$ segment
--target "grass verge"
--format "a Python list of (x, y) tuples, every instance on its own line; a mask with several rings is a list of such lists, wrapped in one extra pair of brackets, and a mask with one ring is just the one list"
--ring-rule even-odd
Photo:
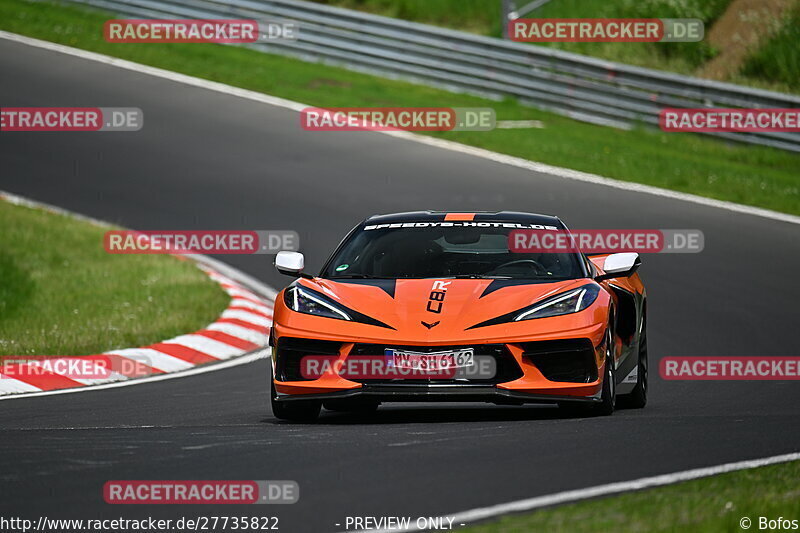
[[(311, 0), (319, 3), (494, 37), (501, 37), (501, 18), (500, 1), (474, 0), (337, 0)], [(731, 0), (559, 0), (545, 4), (531, 13), (524, 14), (523, 18), (697, 18), (704, 22), (707, 34), (730, 5)], [(698, 43), (538, 43), (531, 46), (545, 46), (613, 61), (695, 76), (704, 74), (701, 67), (721, 51), (705, 40)], [(795, 14), (785, 19), (782, 29), (757, 47), (749, 64), (739, 72), (732, 72), (724, 81), (765, 89), (796, 94), (800, 89), (797, 81), (798, 71), (798, 22)], [(746, 19), (753, 14), (741, 12), (739, 16)], [(795, 12), (800, 8), (800, 1), (796, 0)], [(528, 3), (518, 0), (517, 7)]]
[(113, 44), (103, 41), (101, 27), (110, 15), (69, 6), (21, 0), (0, 0), (0, 29), (77, 47), (318, 106), (494, 107), (499, 120), (538, 120), (544, 122), (544, 128), (516, 129), (499, 129), (489, 132), (449, 132), (433, 134), (439, 137), (527, 159), (631, 181), (800, 215), (800, 185), (797, 178), (800, 155), (767, 148), (730, 144), (692, 134), (678, 133), (669, 134), (649, 129), (622, 131), (583, 123), (521, 105), (511, 99), (500, 102), (358, 73), (338, 68), (262, 53), (239, 47), (197, 44)]
[[(499, 37), (501, 33), (501, 1), (473, 0), (315, 0), (310, 0), (318, 3), (416, 22), (434, 25), (487, 36)], [(522, 1), (517, 4), (523, 5)]]
[(785, 18), (779, 31), (771, 37), (757, 50), (749, 57), (742, 69), (741, 73), (745, 78), (751, 78), (772, 80), (784, 84), (789, 92), (800, 92), (800, 28), (800, 1), (796, 1), (795, 6)]
[[(534, 15), (538, 18), (695, 18), (703, 21), (707, 30), (723, 13), (732, 0), (683, 0), (679, 2), (672, 0), (618, 0), (608, 1), (558, 0), (544, 5)], [(705, 41), (694, 43), (541, 43), (545, 46), (561, 49), (567, 51), (640, 66), (692, 75), (697, 67), (714, 57), (716, 51)]]
[[(368, 12), (374, 14), (440, 26), (495, 37), (501, 37), (501, 1), (469, 0), (438, 0), (434, 3), (427, 0), (313, 0), (315, 2)], [(558, 0), (544, 5), (533, 12), (524, 15), (525, 18), (698, 18), (704, 21), (707, 28), (724, 12), (731, 0), (685, 0), (678, 2), (671, 0)], [(715, 52), (705, 43), (539, 43), (535, 45), (557, 48), (572, 52), (658, 69), (691, 74), (695, 68), (713, 56)], [(516, 5), (521, 6), (527, 2), (518, 1)]]
[(507, 516), (497, 521), (463, 529), (464, 533), (523, 533), (539, 531), (551, 533), (592, 533), (600, 531), (631, 532), (680, 532), (689, 531), (702, 533), (743, 532), (740, 521), (747, 516), (752, 531), (767, 530), (759, 527), (761, 517), (773, 520), (780, 518), (800, 520), (800, 493), (797, 482), (800, 471), (800, 462), (782, 464), (730, 473), (664, 487), (561, 506), (528, 514)]
[(115, 349), (143, 346), (202, 328), (215, 320), (227, 306), (229, 299), (221, 288), (190, 262), (163, 255), (114, 255), (106, 253), (102, 243), (106, 229), (67, 216), (0, 201), (0, 348), (0, 355), (89, 355)]
[[(494, 37), (501, 37), (501, 1), (469, 0), (438, 0), (434, 3), (427, 0), (312, 0), (315, 2), (368, 12), (374, 14), (434, 25)], [(698, 18), (704, 21), (707, 28), (724, 12), (731, 0), (685, 0), (678, 2), (671, 0), (560, 0), (548, 3), (531, 13), (525, 14), (523, 18)], [(695, 68), (715, 55), (715, 51), (706, 43), (538, 43), (534, 46), (544, 46), (636, 65), (687, 74), (693, 74)], [(527, 2), (518, 1), (516, 5), (521, 6)]]

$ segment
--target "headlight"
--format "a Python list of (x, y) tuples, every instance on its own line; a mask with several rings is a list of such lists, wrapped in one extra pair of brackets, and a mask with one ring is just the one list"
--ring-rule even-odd
[(284, 296), (285, 303), (291, 309), (297, 312), (313, 315), (350, 321), (352, 319), (348, 313), (331, 302), (318, 293), (307, 290), (299, 286), (294, 286), (286, 289)]
[(476, 324), (466, 329), (471, 329), (507, 323), (569, 314), (584, 310), (596, 300), (600, 291), (599, 285), (588, 284), (577, 288), (552, 296), (528, 306)]
[(595, 285), (585, 285), (576, 289), (550, 297), (524, 310), (515, 316), (513, 320), (517, 321), (556, 316), (578, 312), (590, 306), (596, 299), (599, 293), (599, 287)]

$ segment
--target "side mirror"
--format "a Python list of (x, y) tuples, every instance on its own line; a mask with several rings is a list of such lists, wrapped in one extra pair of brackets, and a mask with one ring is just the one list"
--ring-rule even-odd
[(278, 272), (282, 274), (296, 277), (303, 276), (302, 271), (304, 267), (304, 256), (302, 253), (289, 251), (281, 251), (276, 255), (275, 262), (275, 266)]
[(638, 253), (617, 253), (606, 256), (603, 268), (604, 274), (597, 276), (595, 281), (601, 281), (607, 279), (618, 277), (626, 277), (631, 275), (636, 272), (641, 264), (641, 260)]

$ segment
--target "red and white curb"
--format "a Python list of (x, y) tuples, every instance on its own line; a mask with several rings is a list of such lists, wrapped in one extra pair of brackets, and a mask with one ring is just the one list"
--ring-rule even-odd
[[(141, 377), (185, 371), (199, 365), (217, 362), (246, 354), (266, 346), (272, 322), (273, 303), (209, 267), (199, 263), (200, 267), (232, 297), (229, 305), (217, 320), (203, 329), (144, 347), (115, 350), (96, 355), (56, 357), (25, 362), (16, 362), (0, 365), (0, 396), (86, 387), (128, 380)], [(107, 366), (89, 374), (103, 376), (98, 378), (80, 378), (67, 372), (63, 373), (56, 372), (61, 368), (67, 369), (75, 360), (100, 362), (115, 370), (109, 371)], [(20, 355), (17, 360), (26, 358)]]

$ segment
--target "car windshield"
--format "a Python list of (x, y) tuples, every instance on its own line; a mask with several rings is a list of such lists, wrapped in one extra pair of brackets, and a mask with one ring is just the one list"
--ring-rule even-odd
[(433, 227), (407, 223), (391, 225), (396, 227), (367, 226), (353, 232), (328, 261), (320, 276), (327, 279), (417, 278), (485, 278), (553, 281), (586, 277), (581, 256), (577, 253), (517, 253), (509, 250), (508, 237), (510, 232), (519, 228), (519, 224), (503, 223), (491, 223), (484, 227), (454, 225)]

